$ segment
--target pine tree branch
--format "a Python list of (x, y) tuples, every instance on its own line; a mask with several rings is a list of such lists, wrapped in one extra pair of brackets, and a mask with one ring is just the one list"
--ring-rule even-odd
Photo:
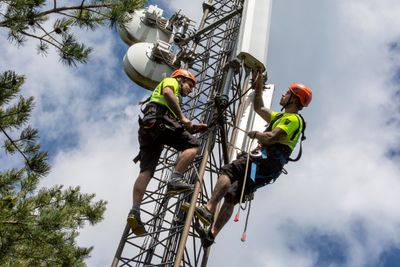
[(62, 12), (57, 12), (60, 14), (66, 17), (72, 18), (78, 20), (79, 18), (80, 17), (74, 16), (74, 15)]
[(100, 15), (105, 18), (109, 18), (108, 19), (112, 17), (106, 15), (106, 14), (100, 12), (100, 11), (89, 9), (90, 11), (91, 12), (95, 14)]
[[(59, 13), (64, 11), (73, 10), (82, 10), (94, 8), (111, 8), (114, 6), (111, 4), (101, 4), (97, 5), (87, 5), (81, 6), (83, 5), (75, 6), (55, 7), (51, 9), (41, 12), (36, 14), (36, 17), (41, 17), (54, 13)], [(9, 22), (13, 20), (15, 18), (9, 18), (0, 22), (0, 27), (7, 27)]]
[[(24, 31), (19, 32), (24, 35), (28, 36), (32, 38), (37, 39), (41, 41), (43, 41), (51, 45), (60, 50), (62, 50), (62, 48), (51, 41), (44, 38), (45, 37), (40, 37), (26, 32)], [(53, 38), (52, 38), (54, 41), (61, 45), (58, 41)]]
[(81, 6), (83, 5), (75, 6), (69, 6), (57, 8), (55, 8), (39, 13), (38, 12), (38, 16), (44, 16), (53, 13), (59, 13), (63, 11), (72, 10), (84, 10), (94, 8), (110, 8), (114, 5), (110, 4), (102, 4), (100, 5), (87, 5)]
[[(47, 30), (43, 28), (41, 24), (37, 23), (38, 27), (40, 27), (40, 28), (45, 34), (46, 35), (42, 36), (43, 39), (47, 36), (52, 39), (52, 40), (60, 45), (62, 45), (58, 40), (51, 35), (52, 32), (53, 34), (54, 30), (51, 32), (47, 32)], [(50, 41), (46, 40), (49, 42), (52, 42)], [(58, 48), (57, 45), (56, 47)]]
[(82, 0), (80, 7), (81, 6), (82, 7), (85, 1), (86, 0)]
[(21, 223), (18, 221), (0, 221), (1, 224), (9, 224), (16, 225)]
[(0, 129), (7, 138), (11, 143), (23, 157), (24, 158), (26, 163), (31, 171), (35, 171), (34, 170), (31, 166), (30, 167), (29, 160), (26, 156), (20, 149), (16, 144), (14, 141), (7, 133), (3, 128), (3, 127), (0, 126)]
[(18, 115), (22, 112), (14, 112), (16, 113), (11, 113), (1, 116), (0, 115), (0, 120), (4, 119), (5, 118), (17, 115)]
[[(33, 210), (44, 209), (46, 207), (50, 207), (54, 206), (54, 205), (59, 203), (59, 199), (55, 199), (55, 200), (45, 203), (43, 203), (36, 205), (33, 209)], [(65, 206), (61, 207), (59, 208), (61, 209), (65, 208), (63, 207)]]
[[(99, 15), (100, 15), (105, 18), (109, 19), (111, 17), (104, 14), (99, 11), (90, 9), (86, 9), (88, 10), (92, 13)], [(72, 15), (67, 13), (62, 12), (58, 12), (58, 14), (60, 14), (66, 17), (68, 17), (78, 20), (79, 20), (82, 19), (77, 16)]]

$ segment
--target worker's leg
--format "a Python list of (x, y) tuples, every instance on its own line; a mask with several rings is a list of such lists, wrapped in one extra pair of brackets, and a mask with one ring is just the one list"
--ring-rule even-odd
[[(244, 177), (245, 170), (246, 164), (246, 158), (242, 157), (223, 167), (222, 168), (222, 174), (219, 178), (217, 184), (210, 200), (207, 204), (207, 207), (214, 213), (217, 203), (221, 201), (222, 197), (224, 197), (224, 201), (222, 205), (218, 215), (207, 236), (208, 244), (215, 238), (231, 217), (233, 213), (234, 207), (239, 201), (242, 189), (242, 181)], [(246, 189), (244, 193), (247, 193)]]
[(195, 212), (195, 216), (201, 220), (205, 225), (209, 225), (213, 223), (214, 219), (213, 220), (213, 215), (215, 212), (218, 204), (227, 194), (230, 190), (233, 185), (230, 176), (234, 174), (237, 169), (237, 165), (239, 166), (242, 164), (241, 161), (233, 161), (233, 162), (222, 167), (221, 173), (216, 184), (213, 192), (209, 201), (204, 206), (202, 205), (196, 208)]
[(206, 205), (207, 208), (213, 215), (218, 204), (226, 194), (231, 184), (230, 178), (226, 175), (225, 174), (221, 174), (218, 179), (213, 192), (210, 199), (209, 200)]
[(187, 182), (183, 177), (184, 172), (188, 169), (189, 166), (193, 161), (197, 154), (199, 149), (197, 145), (197, 139), (196, 139), (188, 133), (184, 132), (187, 134), (182, 134), (178, 139), (169, 144), (181, 152), (174, 170), (167, 184), (167, 190), (166, 195), (169, 196), (193, 191), (194, 185)]
[(183, 176), (184, 172), (188, 169), (189, 166), (193, 161), (197, 154), (199, 150), (199, 143), (197, 139), (187, 131), (184, 131), (180, 133), (174, 132), (166, 132), (166, 136), (164, 138), (166, 142), (165, 144), (170, 146), (181, 152), (176, 164), (175, 168), (167, 184), (167, 189), (166, 196), (172, 196), (178, 194), (190, 192), (194, 190), (194, 185), (189, 183)]
[(153, 174), (153, 170), (151, 169), (147, 169), (141, 172), (140, 172), (134, 184), (133, 189), (133, 207), (136, 208), (140, 208), (141, 203), (147, 187), (151, 179)]
[(127, 221), (133, 233), (137, 235), (141, 235), (146, 233), (145, 226), (141, 219), (140, 208), (145, 192), (150, 181), (153, 175), (158, 162), (159, 157), (163, 148), (162, 144), (156, 142), (153, 138), (149, 133), (149, 130), (146, 130), (140, 127), (139, 132), (140, 156), (140, 172), (134, 184), (132, 192), (133, 201), (133, 205), (128, 215)]
[[(195, 212), (195, 216), (206, 225), (212, 224), (214, 220), (213, 215), (219, 202), (226, 194), (231, 185), (230, 179), (226, 174), (221, 174), (216, 184), (215, 188), (209, 201), (205, 205), (201, 205), (196, 208)], [(187, 211), (189, 208), (189, 203), (187, 203), (182, 205), (182, 209)]]
[(153, 169), (145, 169), (147, 170), (141, 171), (134, 184), (133, 191), (133, 205), (128, 215), (127, 221), (133, 233), (137, 235), (142, 235), (147, 232), (145, 228), (144, 224), (141, 219), (140, 212), (140, 205), (142, 201), (147, 187), (152, 177), (153, 173)]
[(184, 173), (188, 167), (193, 161), (198, 152), (198, 147), (191, 147), (193, 148), (189, 148), (182, 151), (179, 157), (175, 168), (175, 172), (180, 173)]
[(221, 169), (221, 173), (215, 186), (214, 190), (210, 199), (206, 205), (207, 209), (213, 213), (215, 213), (216, 206), (222, 199), (224, 197), (229, 193), (233, 193), (235, 195), (233, 191), (237, 191), (237, 184), (239, 180), (243, 178), (245, 172), (246, 162), (246, 157), (242, 157), (236, 160), (235, 160), (229, 164), (224, 165)]
[(232, 216), (235, 204), (235, 203), (231, 197), (226, 197), (224, 202), (222, 206), (214, 224), (211, 229), (211, 233), (214, 238), (217, 236), (220, 231)]
[(167, 189), (166, 196), (173, 196), (177, 194), (185, 193), (190, 192), (194, 190), (194, 185), (189, 183), (183, 178), (183, 174), (191, 163), (192, 163), (198, 151), (198, 147), (192, 147), (182, 151), (175, 168), (175, 170), (172, 174), (167, 184)]
[(139, 209), (144, 195), (147, 187), (152, 177), (157, 166), (160, 155), (163, 149), (163, 144), (156, 140), (153, 135), (154, 133), (152, 129), (148, 129), (140, 127), (138, 132), (138, 136), (140, 148), (139, 159), (140, 157), (140, 172), (134, 184), (133, 189), (133, 209)]
[(204, 228), (198, 228), (197, 231), (199, 233), (201, 240), (203, 248), (207, 248), (213, 244), (216, 236), (217, 236), (220, 231), (232, 216), (235, 204), (234, 199), (231, 195), (228, 194), (225, 198), (225, 200), (221, 208), (217, 218), (215, 222), (208, 230)]

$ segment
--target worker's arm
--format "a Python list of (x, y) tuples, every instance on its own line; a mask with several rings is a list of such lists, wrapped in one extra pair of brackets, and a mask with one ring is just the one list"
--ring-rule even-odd
[(257, 139), (260, 144), (263, 145), (269, 145), (273, 144), (278, 143), (284, 138), (287, 136), (287, 133), (283, 130), (277, 127), (271, 131), (266, 132), (252, 131), (248, 132), (248, 136), (253, 139), (253, 138)]
[(173, 89), (167, 86), (163, 88), (163, 95), (167, 102), (169, 106), (178, 118), (183, 124), (186, 129), (190, 129), (192, 126), (192, 122), (184, 116), (181, 109), (177, 98), (175, 94), (174, 93)]
[(270, 122), (271, 118), (272, 110), (264, 106), (262, 95), (263, 94), (264, 86), (263, 76), (261, 72), (262, 71), (257, 71), (253, 72), (253, 79), (255, 79), (255, 92), (254, 99), (253, 103), (255, 112), (261, 116), (265, 121)]

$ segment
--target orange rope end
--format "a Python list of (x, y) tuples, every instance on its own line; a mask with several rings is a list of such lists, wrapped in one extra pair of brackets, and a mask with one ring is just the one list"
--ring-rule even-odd
[(239, 220), (239, 216), (240, 212), (239, 212), (235, 215), (234, 222), (238, 222)]
[(241, 239), (242, 242), (245, 242), (246, 240), (246, 232), (243, 232)]

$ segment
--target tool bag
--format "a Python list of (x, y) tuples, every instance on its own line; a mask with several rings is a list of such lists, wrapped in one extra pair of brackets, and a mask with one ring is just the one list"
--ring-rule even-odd
[(150, 102), (146, 106), (143, 111), (143, 118), (139, 117), (139, 124), (142, 128), (147, 130), (150, 135), (155, 139), (161, 134), (166, 131), (171, 131), (174, 133), (179, 133), (183, 132), (184, 128), (182, 124), (174, 118), (172, 116), (168, 110), (165, 106)]

